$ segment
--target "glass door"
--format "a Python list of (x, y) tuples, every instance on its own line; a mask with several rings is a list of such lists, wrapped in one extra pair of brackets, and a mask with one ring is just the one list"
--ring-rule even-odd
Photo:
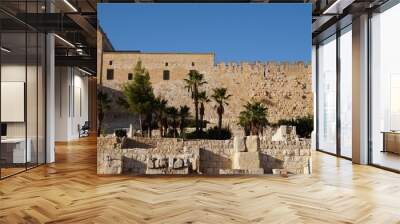
[(27, 74), (27, 37), (25, 32), (3, 32), (1, 35), (1, 45), (2, 49), (1, 64), (1, 122), (2, 129), (1, 138), (1, 174), (3, 178), (26, 170), (27, 163), (31, 162), (31, 151), (26, 149), (30, 143), (27, 144), (26, 106)]
[(339, 46), (340, 58), (339, 56), (340, 68), (340, 121), (340, 153), (342, 157), (352, 158), (352, 28), (350, 24), (349, 26), (344, 29), (340, 31)]
[(371, 20), (371, 77), (370, 118), (371, 122), (370, 129), (371, 147), (370, 154), (372, 164), (391, 169), (400, 171), (400, 65), (399, 61), (400, 43), (400, 34), (398, 31), (398, 23), (400, 20), (400, 4), (398, 4), (381, 13), (374, 14)]
[[(0, 66), (0, 90), (1, 95), (0, 100), (0, 112), (1, 133), (0, 156), (0, 178), (4, 178), (37, 166), (41, 164), (45, 163), (45, 57), (46, 59), (45, 46), (46, 42), (45, 35), (27, 24), (18, 20), (7, 14), (0, 12), (0, 45), (1, 49)], [(4, 7), (9, 10), (13, 10), (21, 16), (25, 13), (42, 13), (46, 10), (43, 7), (45, 1), (9, 1), (0, 3), (0, 7)]]
[(336, 154), (336, 134), (337, 130), (336, 119), (336, 79), (337, 75), (336, 62), (336, 35), (334, 35), (321, 43), (318, 48), (318, 87), (317, 91), (318, 97), (318, 103), (317, 107), (318, 113), (318, 149), (329, 153)]

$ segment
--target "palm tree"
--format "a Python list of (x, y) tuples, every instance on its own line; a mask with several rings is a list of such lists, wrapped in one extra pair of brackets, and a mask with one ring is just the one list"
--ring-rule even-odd
[(227, 103), (228, 99), (233, 95), (227, 95), (227, 88), (214, 88), (213, 91), (214, 92), (212, 96), (211, 96), (217, 104), (216, 106), (218, 117), (218, 129), (221, 130), (222, 128), (222, 116), (224, 112), (224, 105), (230, 105)]
[(173, 129), (173, 136), (175, 139), (177, 131), (176, 123), (178, 122), (176, 122), (179, 112), (178, 114), (178, 109), (175, 107), (167, 107), (167, 109), (166, 110), (169, 117), (172, 122), (171, 124)]
[(163, 131), (164, 125), (163, 123), (165, 119), (166, 115), (166, 110), (168, 102), (168, 100), (166, 100), (163, 98), (159, 96), (155, 99), (154, 104), (154, 109), (157, 125), (159, 129), (160, 135), (162, 137), (164, 136), (165, 132)]
[(180, 135), (182, 136), (184, 132), (184, 128), (185, 128), (187, 124), (186, 123), (187, 118), (189, 117), (190, 113), (189, 114), (190, 108), (188, 106), (184, 105), (185, 106), (180, 106), (179, 114), (180, 120)]
[(200, 104), (199, 112), (200, 118), (200, 129), (201, 133), (203, 131), (204, 119), (205, 110), (204, 103), (206, 103), (210, 101), (205, 91), (201, 91), (198, 96), (198, 100)]
[(196, 132), (199, 131), (199, 115), (198, 106), (199, 102), (198, 99), (199, 91), (199, 87), (207, 83), (204, 79), (204, 75), (200, 73), (196, 70), (191, 70), (188, 74), (188, 78), (184, 80), (186, 84), (186, 86), (185, 86), (191, 94), (191, 96), (194, 102), (195, 112), (195, 116)]
[(268, 123), (266, 116), (267, 110), (267, 108), (260, 102), (246, 102), (248, 103), (244, 106), (245, 110), (241, 112), (240, 111), (239, 120), (239, 125), (240, 125), (246, 129), (250, 131), (252, 135), (257, 135)]
[(99, 137), (102, 130), (103, 122), (105, 114), (111, 107), (110, 105), (111, 101), (111, 99), (109, 99), (109, 95), (105, 92), (101, 90), (99, 90), (97, 94), (97, 102), (98, 120), (98, 135)]

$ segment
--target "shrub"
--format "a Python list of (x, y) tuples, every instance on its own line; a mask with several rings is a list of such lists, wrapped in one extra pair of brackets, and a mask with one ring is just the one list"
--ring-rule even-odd
[(119, 129), (115, 130), (115, 136), (119, 138), (126, 137), (127, 137), (127, 131), (124, 129)]
[(281, 125), (296, 126), (296, 132), (299, 137), (304, 138), (310, 138), (313, 130), (313, 117), (309, 115), (309, 116), (302, 117), (294, 119), (283, 119), (278, 121), (277, 125), (279, 126)]
[(206, 132), (202, 131), (195, 131), (188, 133), (184, 133), (182, 137), (186, 139), (206, 139)]
[(220, 131), (217, 126), (204, 131), (196, 131), (189, 133), (185, 134), (185, 136), (184, 137), (188, 139), (205, 139), (222, 140), (226, 140), (231, 138), (232, 136), (232, 134), (229, 128), (222, 128)]
[[(189, 128), (195, 128), (196, 126), (195, 120), (193, 119), (187, 119), (186, 123), (186, 127)], [(205, 128), (209, 122), (205, 120), (203, 122), (203, 128)], [(200, 125), (201, 121), (199, 121), (199, 123)]]
[(206, 133), (207, 133), (207, 139), (211, 139), (222, 140), (230, 139), (232, 135), (232, 134), (229, 128), (222, 128), (220, 131), (217, 127), (213, 127), (213, 128), (208, 129)]

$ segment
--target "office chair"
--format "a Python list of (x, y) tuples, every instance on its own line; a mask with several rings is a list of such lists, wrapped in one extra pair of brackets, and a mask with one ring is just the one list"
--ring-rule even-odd
[(89, 126), (89, 121), (85, 121), (84, 125), (81, 128), (80, 126), (79, 134), (79, 138), (82, 137), (87, 137), (89, 134), (90, 124)]

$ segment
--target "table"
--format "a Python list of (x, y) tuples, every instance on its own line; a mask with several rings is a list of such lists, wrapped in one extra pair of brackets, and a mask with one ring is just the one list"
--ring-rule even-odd
[(380, 133), (383, 133), (383, 151), (381, 152), (390, 152), (398, 154), (400, 154), (400, 131), (384, 131)]
[[(22, 163), (31, 162), (31, 156), (32, 158), (31, 149), (32, 141), (28, 138), (25, 142), (25, 138), (4, 138), (6, 139), (1, 139), (1, 155), (2, 159), (4, 159), (6, 163), (11, 163), (18, 164)], [(28, 143), (25, 152), (25, 148), (26, 142)]]

